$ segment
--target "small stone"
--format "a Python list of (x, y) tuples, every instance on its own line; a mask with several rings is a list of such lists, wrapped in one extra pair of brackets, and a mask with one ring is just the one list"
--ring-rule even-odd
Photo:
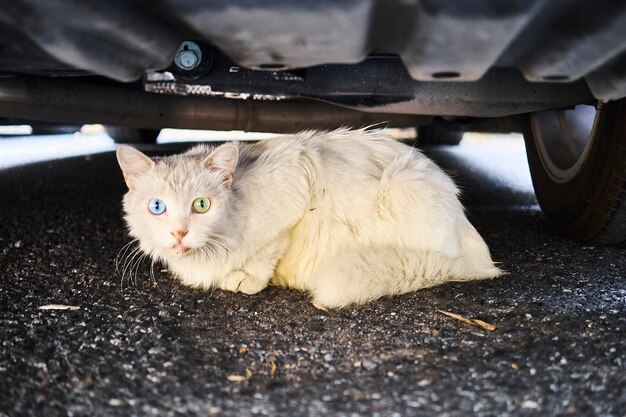
[(220, 407), (212, 406), (208, 408), (208, 413), (210, 416), (214, 415), (218, 415), (222, 410)]
[(118, 399), (113, 398), (108, 401), (108, 405), (112, 407), (118, 407), (122, 405), (122, 401)]
[(427, 379), (423, 379), (419, 381), (418, 381), (417, 385), (420, 387), (424, 387), (430, 385), (431, 383), (431, 381)]
[(527, 400), (523, 402), (521, 406), (524, 409), (537, 409), (539, 408), (539, 404), (535, 401), (529, 400)]

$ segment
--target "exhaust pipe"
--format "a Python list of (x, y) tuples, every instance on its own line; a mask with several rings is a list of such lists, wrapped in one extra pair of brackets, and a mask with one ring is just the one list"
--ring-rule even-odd
[(262, 101), (207, 97), (186, 97), (163, 95), (85, 82), (31, 77), (0, 78), (0, 117), (73, 124), (89, 124), (96, 123), (146, 129), (177, 128), (220, 130), (224, 131), (235, 130), (286, 133), (309, 129), (331, 129), (344, 126), (357, 128), (379, 123), (392, 127), (414, 127), (428, 123), (433, 118), (425, 116), (366, 113), (322, 102), (298, 100)]

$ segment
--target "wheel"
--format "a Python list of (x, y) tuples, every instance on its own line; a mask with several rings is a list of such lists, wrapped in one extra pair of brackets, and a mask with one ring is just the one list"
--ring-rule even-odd
[(151, 144), (155, 144), (161, 130), (155, 129), (140, 129), (117, 126), (106, 126), (105, 129), (107, 134), (117, 143)]
[(597, 106), (579, 105), (572, 109), (547, 111), (530, 114), (524, 121), (524, 134), (529, 164), (536, 197), (547, 220), (552, 226), (567, 236), (580, 240), (591, 240), (601, 243), (617, 244), (626, 240), (626, 99)]
[(71, 134), (76, 132), (81, 129), (82, 125), (69, 125), (52, 123), (42, 122), (33, 122), (31, 125), (32, 132), (30, 133), (33, 135), (48, 135), (67, 134)]
[(417, 141), (417, 145), (458, 145), (461, 141), (463, 136), (463, 132), (455, 128), (454, 125), (447, 125), (447, 124), (435, 122), (418, 128)]

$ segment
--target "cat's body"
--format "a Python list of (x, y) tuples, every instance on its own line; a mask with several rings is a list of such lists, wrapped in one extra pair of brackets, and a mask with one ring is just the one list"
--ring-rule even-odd
[[(339, 130), (325, 133), (308, 132), (253, 144), (227, 144), (215, 149), (199, 146), (184, 154), (153, 161), (128, 147), (120, 148), (118, 157), (130, 189), (123, 202), (131, 235), (139, 239), (142, 250), (160, 259), (186, 284), (206, 288), (213, 287), (253, 294), (272, 283), (310, 291), (317, 306), (332, 308), (369, 301), (384, 295), (402, 293), (453, 280), (470, 280), (497, 276), (500, 272), (492, 263), (487, 246), (465, 216), (455, 185), (434, 163), (414, 149), (385, 137), (379, 132)], [(205, 213), (195, 213), (189, 208), (196, 197), (211, 198), (211, 208)], [(165, 213), (154, 217), (146, 208), (150, 198), (160, 198), (167, 207)], [(179, 229), (186, 232), (181, 240), (175, 235)]]

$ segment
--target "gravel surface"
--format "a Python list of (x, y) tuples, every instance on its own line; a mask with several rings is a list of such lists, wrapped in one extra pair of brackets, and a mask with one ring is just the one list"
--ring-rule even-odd
[[(255, 296), (193, 290), (179, 285), (157, 264), (151, 277), (149, 261), (137, 263), (130, 280), (123, 281), (115, 271), (115, 257), (127, 241), (122, 223), (120, 201), (125, 189), (112, 153), (55, 161), (4, 170), (0, 176), (0, 415), (73, 416), (111, 415), (128, 416), (448, 416), (624, 416), (626, 412), (626, 250), (567, 241), (547, 228), (530, 192), (516, 190), (483, 174), (483, 167), (468, 164), (460, 150), (432, 150), (432, 154), (464, 189), (463, 199), (471, 219), (491, 247), (493, 256), (509, 274), (501, 279), (475, 283), (451, 284), (339, 311), (321, 312), (313, 307), (304, 293), (272, 287)], [(437, 310), (448, 311), (496, 325), (491, 332), (445, 316)], [(42, 310), (38, 307), (53, 304), (76, 306), (78, 310)]]

